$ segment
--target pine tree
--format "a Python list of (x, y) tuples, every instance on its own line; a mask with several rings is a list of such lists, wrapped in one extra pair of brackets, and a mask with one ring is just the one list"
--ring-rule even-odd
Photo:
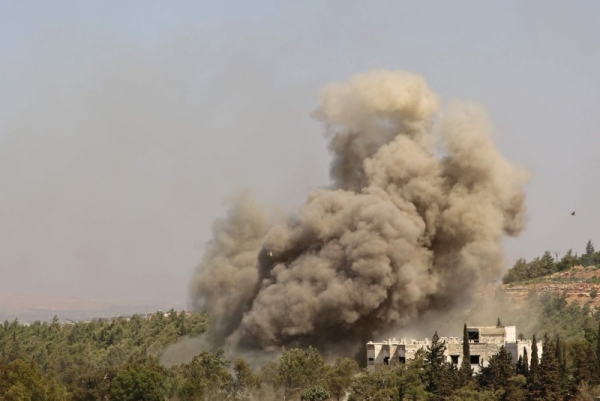
[(303, 391), (318, 384), (320, 385), (325, 378), (326, 369), (325, 362), (316, 349), (309, 346), (308, 350), (293, 348), (288, 350), (284, 349), (279, 361), (277, 376), (276, 380), (284, 390), (285, 398), (292, 397), (297, 397)]
[(556, 400), (560, 399), (561, 391), (561, 379), (559, 362), (556, 358), (556, 346), (549, 336), (544, 336), (544, 351), (539, 369), (539, 383), (542, 397), (546, 400)]
[(561, 388), (564, 381), (563, 378), (564, 378), (566, 373), (566, 369), (563, 369), (566, 367), (565, 362), (563, 359), (564, 355), (563, 351), (564, 349), (564, 345), (560, 340), (560, 338), (558, 334), (556, 335), (555, 350), (555, 358), (557, 362), (558, 365), (561, 382)]
[(445, 358), (444, 353), (446, 349), (445, 342), (439, 340), (439, 337), (436, 330), (431, 342), (431, 346), (427, 347), (426, 355), (425, 378), (425, 386), (427, 391), (433, 394), (439, 394), (443, 392), (443, 387), (445, 364)]
[(539, 265), (541, 270), (541, 275), (547, 275), (552, 273), (556, 271), (557, 270), (555, 261), (550, 252), (546, 251), (539, 261)]
[(469, 361), (470, 359), (470, 345), (468, 336), (468, 332), (466, 323), (464, 324), (463, 333), (463, 357), (468, 357)]
[(516, 374), (523, 374), (523, 356), (519, 356), (519, 357), (516, 364), (516, 371), (515, 369)]
[(574, 266), (581, 263), (580, 259), (577, 255), (573, 253), (572, 249), (569, 249), (558, 264), (558, 269), (559, 271), (563, 271), (569, 269)]
[[(567, 365), (566, 345), (563, 341), (560, 346), (560, 364), (559, 368), (560, 372), (560, 379), (562, 395), (562, 398), (567, 398), (570, 379), (568, 372)], [(557, 348), (558, 350), (558, 345)]]
[(496, 391), (499, 390), (508, 388), (510, 379), (514, 374), (515, 369), (512, 363), (512, 356), (503, 345), (499, 352), (491, 357), (488, 362), (488, 366), (483, 369), (480, 378), (482, 385)]
[(566, 356), (565, 343), (561, 342), (558, 333), (556, 336), (555, 352), (555, 356), (558, 364), (560, 377), (561, 388), (564, 389), (567, 387), (567, 367)]
[(523, 376), (528, 377), (529, 375), (529, 363), (527, 350), (528, 349), (524, 348), (523, 361), (523, 367), (522, 372)]
[(536, 336), (534, 335), (533, 335), (531, 351), (532, 352), (530, 368), (529, 371), (531, 376), (536, 376), (539, 372), (539, 360), (537, 344)]
[(586, 245), (586, 250), (585, 255), (587, 256), (591, 256), (595, 253), (595, 249), (593, 244), (591, 240), (589, 240)]
[(338, 359), (335, 364), (327, 369), (326, 387), (333, 400), (341, 400), (345, 395), (352, 382), (355, 375), (359, 370), (359, 366), (355, 360), (350, 358), (346, 358), (342, 359)]
[(595, 260), (594, 259), (595, 253), (595, 249), (593, 244), (590, 239), (586, 245), (586, 251), (584, 255), (582, 255), (582, 262), (584, 266), (587, 266), (594, 265)]
[(330, 395), (322, 386), (318, 385), (310, 388), (304, 391), (300, 397), (301, 401), (324, 401), (330, 399)]
[(502, 284), (507, 284), (524, 280), (529, 278), (529, 266), (526, 260), (520, 257), (515, 263), (512, 268), (509, 269), (502, 279)]
[(459, 372), (459, 378), (460, 386), (463, 387), (469, 384), (472, 380), (473, 373), (470, 362), (470, 346), (468, 336), (467, 326), (465, 322), (463, 332), (463, 357)]
[(539, 399), (541, 396), (541, 390), (539, 380), (539, 361), (538, 356), (537, 341), (535, 335), (533, 335), (532, 345), (531, 350), (532, 353), (531, 358), (531, 362), (529, 370), (529, 374), (527, 378), (527, 385), (530, 395), (532, 399)]
[(579, 386), (582, 382), (586, 382), (590, 383), (593, 382), (596, 376), (595, 371), (595, 365), (594, 350), (591, 344), (587, 342), (576, 342), (571, 346), (572, 366), (572, 373), (575, 386)]

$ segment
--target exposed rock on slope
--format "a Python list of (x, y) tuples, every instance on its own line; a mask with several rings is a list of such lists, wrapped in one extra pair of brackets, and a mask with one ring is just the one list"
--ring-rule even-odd
[(581, 305), (588, 304), (591, 306), (600, 306), (600, 269), (596, 267), (592, 266), (585, 267), (581, 266), (576, 266), (566, 271), (560, 272), (528, 281), (501, 285), (501, 288), (509, 295), (518, 301), (522, 301), (527, 297), (530, 292), (541, 293), (551, 293), (555, 295), (565, 295), (568, 302), (575, 301)]

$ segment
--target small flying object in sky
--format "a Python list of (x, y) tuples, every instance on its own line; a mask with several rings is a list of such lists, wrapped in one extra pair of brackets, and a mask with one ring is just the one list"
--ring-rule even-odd
[(575, 212), (576, 213), (574, 210), (571, 214), (573, 216), (575, 216)]

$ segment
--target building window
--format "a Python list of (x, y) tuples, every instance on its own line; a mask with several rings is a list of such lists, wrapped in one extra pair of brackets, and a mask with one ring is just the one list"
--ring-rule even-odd
[(374, 363), (374, 358), (368, 358), (368, 361), (369, 365), (373, 365)]
[(470, 355), (470, 364), (479, 364), (480, 362), (480, 356), (478, 355)]
[(389, 365), (389, 358), (390, 360), (389, 356), (387, 356), (383, 358), (383, 361), (385, 365)]
[(406, 358), (403, 356), (399, 356), (398, 359), (399, 359), (399, 363), (404, 364), (406, 363)]
[(458, 365), (459, 359), (459, 355), (450, 355), (451, 360), (452, 364)]
[(479, 343), (479, 330), (475, 330), (477, 329), (473, 330), (469, 330), (467, 331), (469, 342)]

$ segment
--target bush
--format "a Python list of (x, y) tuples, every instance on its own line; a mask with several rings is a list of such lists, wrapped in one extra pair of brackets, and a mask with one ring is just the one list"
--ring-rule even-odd
[(310, 388), (303, 392), (301, 396), (301, 401), (324, 401), (329, 399), (330, 395), (323, 387), (319, 386), (315, 386)]

